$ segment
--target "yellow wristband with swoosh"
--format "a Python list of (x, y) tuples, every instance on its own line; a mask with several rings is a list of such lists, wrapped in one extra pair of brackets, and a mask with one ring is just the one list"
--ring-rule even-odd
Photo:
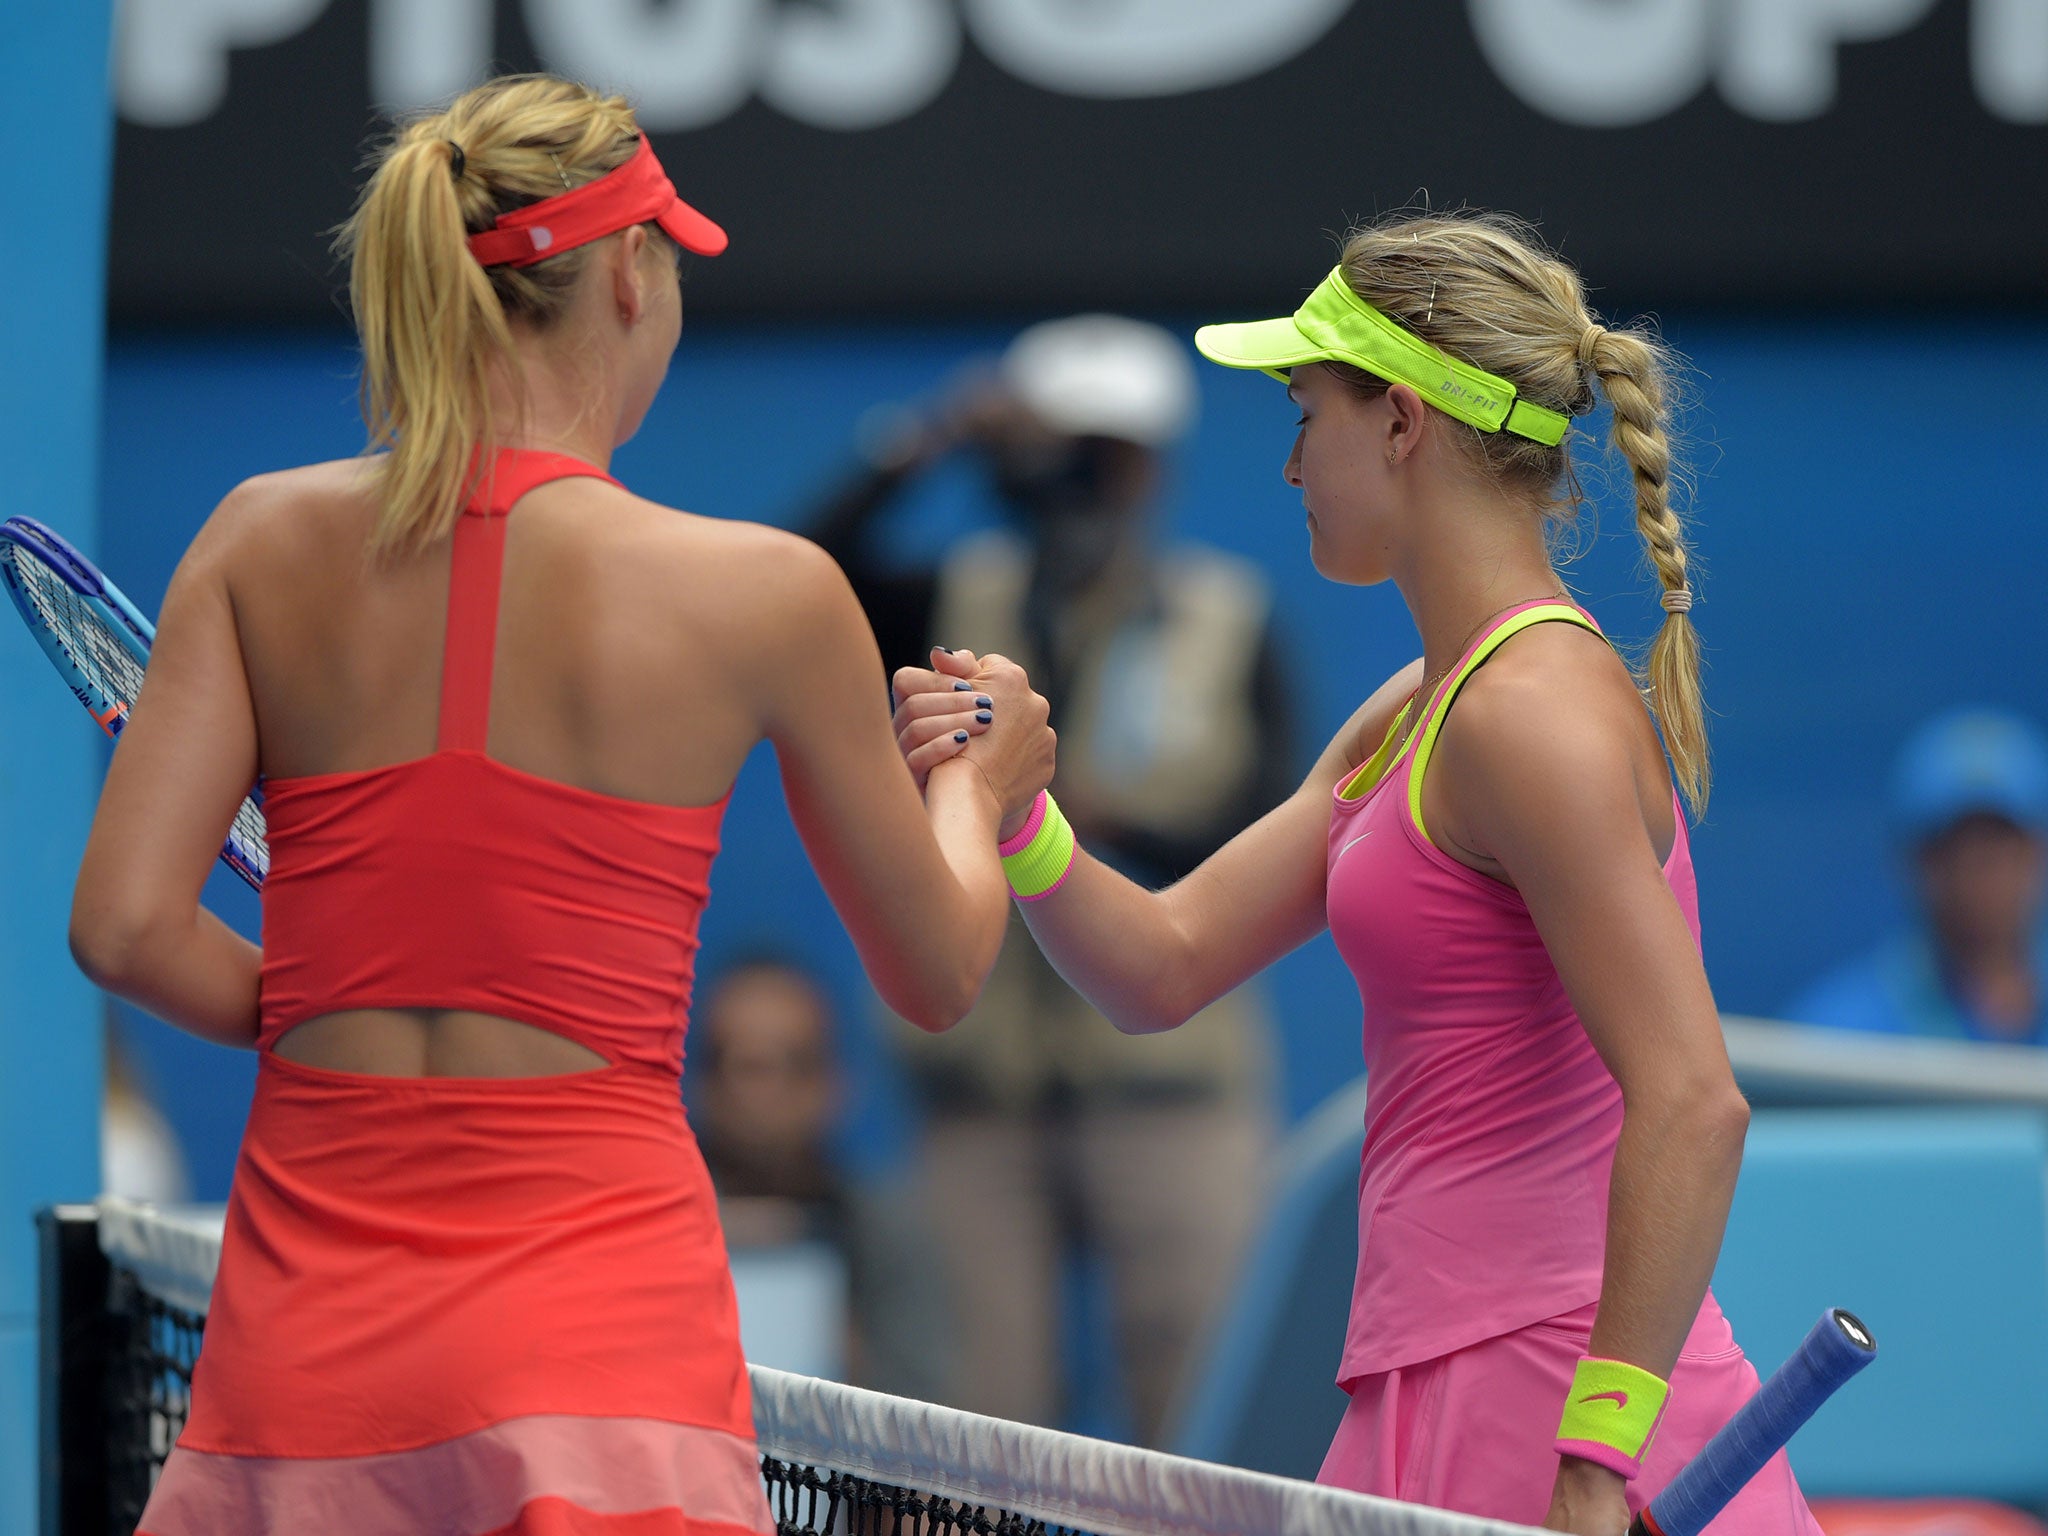
[(1579, 1360), (1557, 1434), (1556, 1451), (1597, 1463), (1630, 1479), (1638, 1475), (1668, 1400), (1668, 1383), (1653, 1374), (1626, 1362), (1587, 1356)]

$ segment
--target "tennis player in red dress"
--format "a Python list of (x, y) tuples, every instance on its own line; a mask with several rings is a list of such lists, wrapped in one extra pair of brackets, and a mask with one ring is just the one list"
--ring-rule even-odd
[[(879, 695), (879, 654), (843, 577), (816, 547), (779, 531), (674, 512), (634, 497), (605, 472), (658, 390), (681, 329), (677, 250), (717, 254), (725, 235), (677, 196), (623, 102), (550, 77), (495, 80), (405, 128), (381, 159), (346, 235), (376, 455), (263, 476), (233, 491), (197, 537), (169, 589), (149, 676), (110, 771), (75, 896), (73, 948), (93, 979), (195, 1034), (260, 1055), (191, 1416), (141, 1522), (151, 1536), (768, 1532), (734, 1303), (710, 1182), (680, 1108), (679, 1079), (697, 928), (733, 775), (759, 740), (774, 742), (797, 827), (882, 996), (926, 1027), (945, 1028), (968, 1007), (999, 950), (1009, 898), (997, 851), (1052, 772), (1044, 702), (1004, 666), (894, 733)], [(261, 773), (273, 854), (259, 950), (200, 908), (199, 893), (236, 803)]]

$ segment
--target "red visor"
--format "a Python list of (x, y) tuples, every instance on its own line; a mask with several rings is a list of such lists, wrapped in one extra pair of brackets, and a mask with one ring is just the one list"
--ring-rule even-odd
[(490, 229), (468, 236), (468, 246), (480, 265), (525, 267), (639, 223), (653, 221), (687, 251), (714, 257), (725, 249), (729, 240), (721, 227), (681, 200), (657, 159), (648, 139), (642, 134), (637, 151), (620, 166), (596, 180), (500, 216)]

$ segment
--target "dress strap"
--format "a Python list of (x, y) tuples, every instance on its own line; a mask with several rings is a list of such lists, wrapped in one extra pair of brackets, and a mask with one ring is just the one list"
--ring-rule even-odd
[(1417, 706), (1418, 700), (1412, 695), (1396, 714), (1379, 746), (1367, 762), (1339, 784), (1338, 799), (1348, 802), (1367, 798), (1384, 779), (1394, 760), (1406, 721)]
[(486, 750), (506, 519), (513, 505), (535, 487), (559, 479), (588, 476), (619, 484), (605, 472), (568, 455), (503, 448), (480, 478), (454, 530), (441, 688), (437, 750)]
[(1496, 623), (1469, 650), (1442, 685), (1414, 735), (1414, 749), (1408, 777), (1408, 807), (1415, 829), (1432, 845), (1422, 817), (1422, 791), (1426, 766), (1447, 714), (1466, 681), (1502, 644), (1523, 630), (1546, 622), (1568, 622), (1605, 636), (1591, 616), (1574, 604), (1543, 600), (1512, 611)]

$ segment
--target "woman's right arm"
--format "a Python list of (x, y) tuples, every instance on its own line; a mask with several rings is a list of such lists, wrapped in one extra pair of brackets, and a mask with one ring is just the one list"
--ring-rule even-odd
[[(931, 1031), (950, 1027), (973, 1005), (1001, 947), (1010, 900), (997, 849), (1004, 823), (1017, 823), (1053, 770), (1053, 743), (1044, 703), (1013, 665), (958, 695), (945, 735), (906, 767), (891, 722), (877, 645), (842, 572), (817, 546), (791, 538), (776, 552), (774, 637), (762, 646), (763, 734), (775, 745), (791, 815), (828, 897), (845, 925), (880, 996), (898, 1014)], [(967, 729), (983, 744), (975, 762), (957, 758), (951, 731)], [(986, 728), (975, 720), (975, 698), (991, 698), (995, 722)], [(922, 801), (912, 777), (930, 772)]]
[[(1336, 734), (1295, 794), (1233, 838), (1186, 877), (1163, 891), (1147, 890), (1077, 847), (1070, 873), (1052, 896), (1020, 905), (1038, 945), (1063, 978), (1126, 1033), (1149, 1033), (1174, 1028), (1326, 927), (1326, 870), (1331, 796), (1338, 783), (1365, 760), (1419, 680), (1420, 662), (1405, 669), (1374, 694)], [(898, 673), (899, 696), (918, 684), (920, 673)], [(947, 677), (924, 673), (934, 690), (952, 687)]]

